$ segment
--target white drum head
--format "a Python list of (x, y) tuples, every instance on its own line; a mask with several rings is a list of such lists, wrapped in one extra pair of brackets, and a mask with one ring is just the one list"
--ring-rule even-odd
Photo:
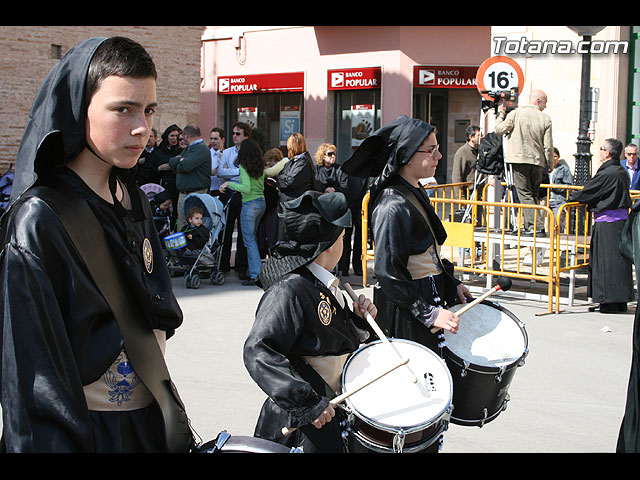
[[(458, 332), (454, 334), (444, 330), (444, 336), (449, 350), (460, 358), (475, 365), (489, 367), (499, 367), (511, 365), (522, 357), (526, 349), (526, 339), (521, 328), (514, 319), (500, 309), (480, 303), (461, 315)], [(449, 309), (455, 312), (465, 305), (459, 304)]]
[[(400, 367), (347, 398), (346, 402), (355, 413), (366, 418), (379, 427), (394, 429), (402, 428), (406, 430), (423, 425), (427, 425), (440, 418), (450, 405), (452, 396), (452, 381), (450, 373), (444, 361), (430, 350), (423, 346), (406, 340), (390, 339), (390, 343), (402, 357), (410, 359), (407, 365), (418, 379), (418, 383), (413, 383), (405, 366)], [(362, 347), (351, 356), (343, 371), (342, 382), (343, 392), (351, 391), (373, 378), (398, 361), (398, 356), (392, 352), (388, 345), (378, 341)]]

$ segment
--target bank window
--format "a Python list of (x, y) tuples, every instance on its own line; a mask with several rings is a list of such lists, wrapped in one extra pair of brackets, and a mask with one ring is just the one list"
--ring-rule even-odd
[[(261, 147), (265, 151), (271, 147), (280, 147), (286, 155), (286, 140), (292, 134), (297, 132), (304, 133), (303, 120), (304, 116), (303, 105), (303, 95), (299, 93), (275, 93), (273, 94), (257, 94), (235, 95), (226, 97), (226, 130), (231, 131), (232, 125), (239, 121), (249, 123), (252, 128), (252, 137)], [(227, 136), (228, 146), (232, 145), (232, 140)]]
[(337, 162), (342, 163), (347, 160), (358, 145), (368, 136), (380, 127), (381, 119), (380, 100), (381, 96), (380, 89), (373, 89), (369, 90), (352, 90), (336, 91), (335, 96), (335, 140), (337, 151)]

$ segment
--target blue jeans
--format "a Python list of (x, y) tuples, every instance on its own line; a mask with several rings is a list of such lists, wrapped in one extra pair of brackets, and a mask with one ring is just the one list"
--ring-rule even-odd
[(240, 214), (241, 227), (243, 234), (243, 242), (247, 250), (248, 266), (248, 276), (252, 279), (256, 279), (260, 272), (262, 264), (259, 251), (256, 234), (259, 223), (266, 209), (266, 203), (264, 197), (259, 198), (242, 203), (241, 216)]

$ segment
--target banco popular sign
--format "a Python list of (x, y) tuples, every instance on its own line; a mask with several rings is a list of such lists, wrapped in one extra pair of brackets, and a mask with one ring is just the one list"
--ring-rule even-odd
[(476, 88), (476, 74), (479, 67), (473, 66), (414, 66), (414, 88)]
[(290, 73), (258, 74), (245, 75), (225, 76), (218, 77), (218, 94), (230, 95), (281, 92), (304, 92), (304, 72), (292, 72)]
[(377, 89), (381, 88), (381, 83), (382, 71), (381, 67), (369, 67), (365, 68), (359, 68), (332, 70), (328, 70), (328, 79), (327, 77), (328, 90), (343, 90), (366, 89)]

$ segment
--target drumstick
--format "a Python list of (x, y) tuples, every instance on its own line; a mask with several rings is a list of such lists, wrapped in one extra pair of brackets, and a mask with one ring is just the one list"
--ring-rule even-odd
[[(395, 364), (391, 367), (373, 378), (368, 380), (367, 381), (351, 390), (340, 395), (331, 400), (329, 403), (332, 407), (342, 402), (349, 397), (354, 394), (398, 368), (403, 365), (407, 364), (409, 360), (408, 358), (401, 358), (399, 362)], [(282, 433), (285, 437), (297, 429), (297, 427), (292, 428), (282, 427)]]
[[(381, 341), (389, 346), (399, 358), (402, 358), (400, 354), (391, 343), (387, 338), (384, 333), (375, 321), (371, 314), (367, 311), (365, 313), (365, 317), (369, 324), (372, 328)], [(342, 285), (354, 302), (358, 302), (358, 296), (352, 288), (349, 283), (345, 283)], [(410, 375), (410, 379), (413, 383), (417, 383), (417, 379), (416, 375), (412, 372), (409, 366), (407, 366), (407, 370)]]
[[(467, 304), (456, 312), (455, 313), (459, 316), (463, 314), (473, 307), (479, 303), (483, 301), (491, 295), (500, 290), (505, 291), (509, 290), (511, 288), (512, 282), (510, 278), (506, 277), (499, 277), (495, 286), (491, 289), (476, 299), (471, 302)], [(436, 333), (441, 328), (437, 327), (434, 327), (430, 329), (432, 333)]]

